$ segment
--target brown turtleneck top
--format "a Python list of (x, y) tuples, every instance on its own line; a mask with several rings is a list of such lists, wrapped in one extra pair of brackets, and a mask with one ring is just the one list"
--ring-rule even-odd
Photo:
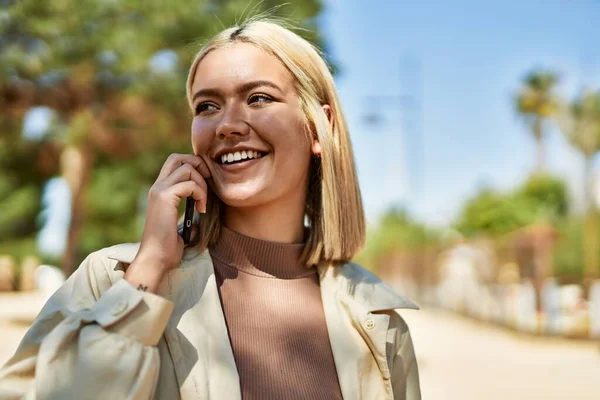
[(252, 238), (223, 227), (217, 245), (208, 248), (214, 265), (219, 292), (235, 360), (239, 375), (243, 399), (342, 399), (341, 393), (327, 330), (316, 269), (304, 267), (300, 259), (304, 244), (286, 244)]

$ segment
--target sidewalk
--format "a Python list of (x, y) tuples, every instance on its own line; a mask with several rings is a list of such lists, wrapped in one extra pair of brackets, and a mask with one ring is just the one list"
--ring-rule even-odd
[(29, 327), (48, 298), (37, 292), (0, 292), (0, 339), (0, 365), (3, 365), (12, 355)]
[(524, 335), (439, 310), (425, 309), (419, 311), (406, 310), (401, 312), (411, 329), (420, 369), (423, 400), (514, 400), (518, 399), (563, 400), (600, 400), (600, 348), (597, 343), (586, 341), (576, 341), (560, 338), (548, 338)]

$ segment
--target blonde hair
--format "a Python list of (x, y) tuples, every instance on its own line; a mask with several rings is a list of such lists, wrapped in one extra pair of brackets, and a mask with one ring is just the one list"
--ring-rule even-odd
[[(302, 257), (306, 265), (310, 266), (326, 262), (337, 265), (351, 260), (364, 245), (366, 230), (364, 213), (351, 144), (346, 121), (342, 111), (332, 75), (318, 50), (310, 43), (278, 22), (263, 17), (252, 18), (241, 24), (224, 30), (202, 47), (195, 57), (189, 72), (186, 89), (188, 101), (192, 109), (192, 87), (198, 65), (207, 54), (222, 47), (241, 42), (254, 45), (279, 59), (294, 77), (295, 86), (306, 121), (307, 132), (318, 138), (321, 146), (321, 158), (312, 158), (305, 213), (310, 229)], [(203, 250), (218, 239), (220, 228), (220, 211), (223, 204), (213, 191), (209, 190), (206, 213), (196, 215), (195, 221), (199, 222), (200, 231), (198, 245)], [(331, 109), (331, 123), (321, 106), (327, 104)]]

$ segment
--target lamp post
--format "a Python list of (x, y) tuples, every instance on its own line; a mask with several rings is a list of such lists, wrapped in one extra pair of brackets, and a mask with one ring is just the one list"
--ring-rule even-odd
[(400, 57), (399, 67), (400, 87), (397, 95), (368, 95), (363, 98), (368, 111), (363, 117), (363, 124), (377, 128), (387, 123), (385, 116), (387, 110), (399, 112), (401, 120), (399, 133), (405, 145), (405, 159), (403, 164), (408, 172), (409, 199), (408, 203), (414, 203), (420, 196), (424, 156), (421, 102), (423, 88), (422, 79), (422, 69), (420, 58), (415, 54), (406, 53)]
[[(408, 173), (409, 199), (409, 203), (413, 202), (419, 197), (420, 185), (420, 176), (422, 160), (422, 136), (420, 126), (420, 111), (417, 99), (411, 95), (370, 95), (365, 97), (364, 101), (369, 108), (374, 108), (380, 110), (387, 108), (391, 110), (400, 110), (400, 116), (401, 120), (399, 133), (402, 141), (406, 145), (404, 154), (407, 158), (402, 162)], [(363, 123), (368, 126), (373, 127), (379, 127), (388, 123), (385, 116), (385, 111), (370, 111), (363, 115)]]

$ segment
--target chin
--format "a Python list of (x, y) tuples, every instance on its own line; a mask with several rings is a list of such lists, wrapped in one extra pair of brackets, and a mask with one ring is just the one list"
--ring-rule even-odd
[(232, 207), (250, 207), (255, 206), (262, 203), (262, 197), (264, 196), (264, 192), (255, 188), (230, 188), (232, 189), (219, 190), (218, 196), (225, 205)]

